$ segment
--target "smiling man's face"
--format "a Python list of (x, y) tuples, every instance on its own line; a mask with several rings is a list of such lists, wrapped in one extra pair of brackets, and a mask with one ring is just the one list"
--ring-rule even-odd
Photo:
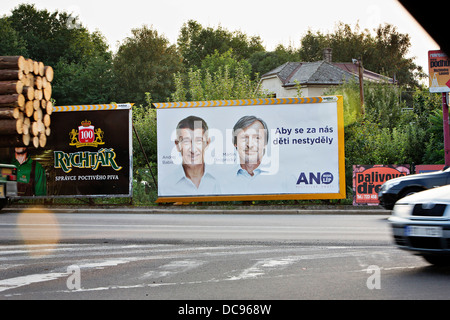
[(208, 137), (206, 132), (205, 134), (202, 128), (197, 128), (193, 130), (187, 128), (177, 129), (177, 138), (176, 142), (177, 150), (182, 154), (182, 160), (183, 164), (193, 165), (196, 164), (204, 164), (204, 153), (210, 141)]
[(240, 164), (256, 164), (260, 163), (262, 159), (265, 152), (266, 131), (264, 127), (260, 121), (256, 121), (252, 123), (252, 124), (245, 128), (240, 130), (239, 131), (236, 136), (236, 143), (235, 147), (237, 148), (240, 159)]

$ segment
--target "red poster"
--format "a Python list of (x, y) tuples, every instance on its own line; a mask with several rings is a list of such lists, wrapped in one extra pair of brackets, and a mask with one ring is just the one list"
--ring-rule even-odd
[(387, 181), (394, 178), (411, 174), (410, 173), (410, 165), (353, 165), (353, 205), (379, 205), (378, 194), (379, 190), (382, 184)]

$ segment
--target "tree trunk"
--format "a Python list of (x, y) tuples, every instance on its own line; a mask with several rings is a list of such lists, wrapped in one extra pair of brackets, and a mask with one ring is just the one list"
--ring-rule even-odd
[(18, 107), (6, 107), (4, 108), (0, 108), (0, 119), (18, 119), (19, 115), (18, 109)]
[(22, 70), (25, 68), (25, 64), (26, 60), (23, 56), (0, 56), (0, 69), (11, 69)]
[(53, 80), (54, 75), (53, 68), (50, 66), (45, 66), (44, 68), (44, 72), (46, 79), (47, 77), (48, 82), (52, 82)]
[(21, 94), (23, 90), (23, 82), (21, 81), (0, 81), (0, 95), (17, 94)]
[(24, 110), (23, 110), (25, 114), (27, 117), (31, 117), (33, 114), (34, 110), (33, 101), (27, 101), (25, 105)]
[(21, 70), (20, 70), (1, 69), (0, 70), (0, 81), (11, 80), (20, 80), (24, 78), (24, 72)]
[(30, 86), (24, 86), (23, 89), (23, 94), (27, 100), (33, 100), (35, 96), (34, 89), (34, 87)]
[(19, 130), (18, 129), (18, 124), (16, 124), (20, 121), (15, 120), (5, 119), (1, 119), (0, 122), (0, 134), (6, 134), (8, 135), (20, 133), (22, 133), (18, 131), (22, 131), (22, 130), (21, 126)]
[(23, 107), (25, 104), (25, 97), (21, 94), (13, 94), (9, 95), (0, 95), (0, 107), (6, 106)]
[(46, 87), (43, 89), (44, 99), (48, 101), (50, 100), (52, 93), (52, 87), (50, 83), (47, 83)]
[(30, 136), (28, 135), (0, 135), (0, 147), (17, 147), (28, 146), (30, 141)]
[(46, 134), (44, 133), (40, 133), (39, 136), (39, 147), (44, 148), (46, 146), (47, 138)]
[(54, 76), (53, 68), (49, 66), (45, 66), (44, 63), (25, 58), (21, 56), (0, 56), (0, 147), (7, 146), (17, 146), (30, 145), (36, 148), (45, 147), (49, 135), (51, 131), (50, 127), (51, 121), (50, 116), (53, 110), (53, 105), (50, 100), (51, 99), (52, 89), (51, 83)]

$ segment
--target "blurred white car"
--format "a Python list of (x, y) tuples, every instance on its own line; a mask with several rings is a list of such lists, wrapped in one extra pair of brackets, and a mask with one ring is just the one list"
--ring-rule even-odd
[(398, 200), (395, 205), (389, 220), (392, 227), (393, 237), (397, 246), (402, 249), (408, 250), (424, 257), (426, 261), (436, 265), (450, 265), (450, 185), (440, 187), (416, 193)]

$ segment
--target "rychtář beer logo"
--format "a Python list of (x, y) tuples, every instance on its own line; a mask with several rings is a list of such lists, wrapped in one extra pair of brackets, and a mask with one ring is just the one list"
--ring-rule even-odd
[(78, 130), (74, 129), (69, 133), (70, 137), (70, 141), (69, 145), (78, 147), (76, 148), (87, 146), (97, 147), (98, 145), (102, 145), (106, 142), (103, 141), (104, 132), (99, 128), (95, 129), (91, 122), (92, 121), (84, 120), (78, 128)]

